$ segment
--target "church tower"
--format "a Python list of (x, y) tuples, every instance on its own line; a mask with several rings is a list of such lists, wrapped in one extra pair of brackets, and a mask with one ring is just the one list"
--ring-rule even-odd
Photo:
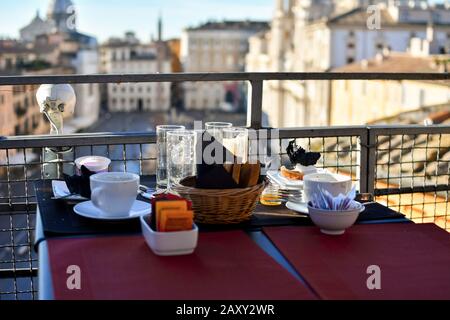
[(47, 17), (49, 21), (53, 22), (55, 28), (57, 32), (71, 32), (76, 30), (76, 23), (75, 8), (71, 0), (51, 0), (48, 9), (47, 13)]

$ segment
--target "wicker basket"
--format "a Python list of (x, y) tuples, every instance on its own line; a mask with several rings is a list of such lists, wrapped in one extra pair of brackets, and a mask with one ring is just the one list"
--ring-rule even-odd
[(192, 200), (196, 223), (203, 224), (213, 224), (217, 225), (238, 224), (250, 220), (261, 195), (266, 185), (265, 181), (253, 187), (234, 189), (201, 189), (195, 188), (195, 177), (185, 178), (179, 185), (172, 188), (183, 197)]

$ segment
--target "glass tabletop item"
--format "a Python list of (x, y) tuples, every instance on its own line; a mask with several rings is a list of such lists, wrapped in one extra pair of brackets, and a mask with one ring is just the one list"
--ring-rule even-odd
[(178, 184), (184, 178), (196, 175), (196, 147), (197, 133), (192, 130), (179, 130), (177, 131), (172, 131), (167, 133), (167, 157), (168, 183), (168, 187), (174, 184)]
[(157, 133), (157, 144), (158, 148), (157, 167), (157, 184), (158, 188), (166, 188), (168, 183), (167, 178), (167, 133), (172, 131), (181, 130), (185, 130), (185, 126), (173, 125), (162, 125), (156, 127)]
[(278, 206), (282, 204), (282, 196), (281, 198), (279, 187), (273, 184), (269, 184), (268, 186), (263, 192), (260, 199), (260, 203), (263, 205), (268, 206)]
[(237, 162), (241, 164), (248, 162), (249, 144), (249, 130), (245, 128), (231, 127), (233, 128), (227, 128), (223, 130), (223, 142), (224, 147), (228, 149), (237, 159)]
[(212, 136), (220, 143), (224, 142), (223, 141), (223, 132), (226, 128), (227, 129), (234, 127), (232, 123), (224, 122), (206, 122), (205, 127), (206, 131)]

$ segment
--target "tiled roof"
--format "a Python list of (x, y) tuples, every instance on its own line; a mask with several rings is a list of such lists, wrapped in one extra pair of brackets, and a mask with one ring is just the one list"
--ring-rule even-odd
[(438, 73), (443, 71), (438, 64), (438, 61), (450, 59), (450, 55), (447, 55), (424, 57), (413, 56), (406, 53), (400, 53), (392, 52), (382, 57), (381, 55), (376, 58), (370, 60), (362, 61), (346, 65), (332, 70), (334, 72), (369, 72), (367, 73), (378, 72), (407, 73), (409, 72), (422, 73)]

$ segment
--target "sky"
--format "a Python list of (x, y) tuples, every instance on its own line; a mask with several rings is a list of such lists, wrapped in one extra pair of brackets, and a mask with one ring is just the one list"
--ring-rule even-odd
[[(198, 25), (209, 20), (238, 19), (271, 20), (275, 0), (73, 0), (77, 11), (77, 23), (79, 31), (96, 36), (100, 41), (104, 41), (111, 36), (121, 36), (127, 31), (134, 31), (141, 40), (148, 41), (152, 35), (157, 36), (157, 19), (160, 12), (164, 22), (164, 38), (179, 37), (185, 27)], [(46, 14), (49, 0), (1, 0), (0, 13), (0, 37), (18, 37), (20, 28), (28, 24), (39, 10), (42, 18)], [(441, 2), (444, 0), (431, 0), (431, 2)]]
[[(271, 20), (274, 0), (73, 0), (77, 11), (77, 25), (79, 31), (94, 35), (102, 42), (111, 36), (121, 36), (126, 31), (135, 31), (138, 37), (143, 40), (148, 41), (153, 33), (156, 38), (157, 32), (157, 19), (160, 12), (164, 23), (164, 38), (179, 37), (183, 29), (209, 20), (240, 19)], [(29, 23), (39, 10), (42, 18), (46, 13), (49, 0), (1, 0), (0, 13), (0, 37), (18, 37), (19, 29)]]

